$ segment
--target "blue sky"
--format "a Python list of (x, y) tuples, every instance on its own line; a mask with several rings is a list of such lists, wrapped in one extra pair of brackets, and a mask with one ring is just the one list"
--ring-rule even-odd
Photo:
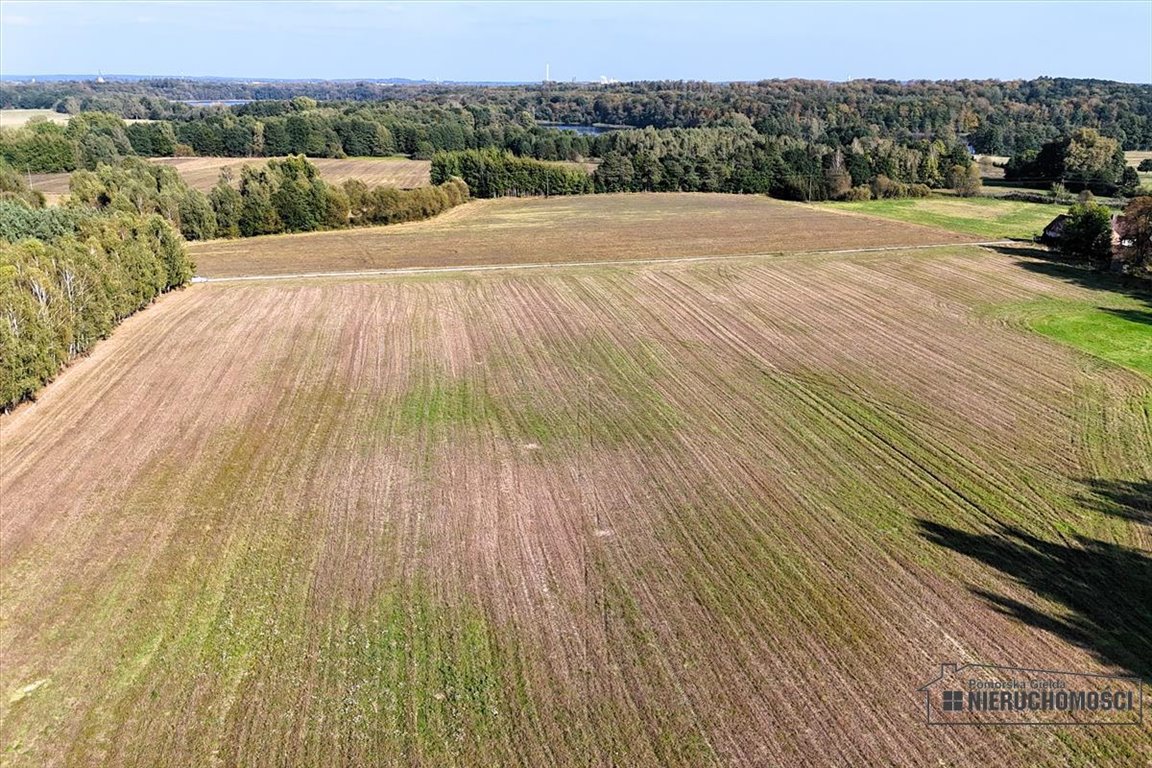
[(638, 79), (748, 80), (795, 77), (837, 80), (867, 77), (890, 79), (1023, 78), (1045, 75), (1152, 82), (1152, 0), (1133, 2), (710, 3), (606, 2), (420, 3), (0, 2), (0, 72), (7, 74), (103, 73), (261, 78), (407, 78), (459, 80), (526, 81), (542, 79), (546, 62), (555, 80)]

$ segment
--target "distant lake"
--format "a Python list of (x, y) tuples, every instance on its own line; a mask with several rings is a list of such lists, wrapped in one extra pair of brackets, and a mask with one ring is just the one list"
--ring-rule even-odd
[(214, 100), (179, 100), (180, 102), (194, 107), (217, 106), (235, 106), (250, 103), (254, 100), (248, 99), (216, 99)]
[(583, 135), (596, 135), (624, 128), (624, 126), (590, 125), (570, 124), (566, 124), (543, 122), (537, 122), (539, 126), (545, 128), (551, 128), (568, 131)]

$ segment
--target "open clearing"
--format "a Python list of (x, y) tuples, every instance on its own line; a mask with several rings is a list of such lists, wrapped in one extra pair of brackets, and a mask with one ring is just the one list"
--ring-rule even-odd
[[(316, 166), (325, 180), (337, 185), (349, 179), (358, 179), (371, 186), (393, 186), (403, 188), (413, 188), (430, 184), (430, 161), (409, 159), (402, 157), (371, 157), (338, 159), (308, 158)], [(206, 192), (216, 185), (223, 168), (231, 168), (237, 179), (243, 165), (263, 165), (270, 158), (182, 157), (168, 158), (152, 158), (148, 161), (173, 166), (191, 187)], [(53, 173), (49, 174), (33, 174), (30, 178), (32, 187), (48, 195), (63, 195), (69, 192), (70, 173)]]
[(854, 212), (948, 230), (990, 240), (1004, 238), (1030, 239), (1067, 207), (983, 197), (965, 198), (943, 197), (914, 198), (828, 203), (820, 206), (829, 210)]
[[(918, 688), (947, 661), (1152, 675), (1152, 418), (1152, 380), (1031, 332), (1007, 308), (1035, 304), (1101, 306), (1115, 298), (1048, 263), (968, 245), (946, 249), (422, 276), (198, 284), (131, 318), (32, 403), (3, 418), (0, 617), (0, 748), (8, 765), (911, 765), (989, 765), (1019, 754), (1030, 765), (1146, 765), (1152, 758), (1151, 728), (928, 728)], [(663, 230), (671, 248), (696, 248), (713, 225), (698, 215), (684, 228), (639, 209), (610, 235), (595, 230), (581, 200), (493, 202), (488, 223), (522, 251), (535, 236), (545, 261), (571, 226), (570, 253), (615, 236), (627, 252)], [(430, 222), (422, 259), (438, 264), (442, 225), (471, 246), (481, 241), (467, 215), (461, 223)], [(735, 197), (732, 211), (800, 211), (794, 225), (857, 218)], [(766, 225), (750, 215), (720, 252), (738, 251)], [(254, 264), (282, 263), (261, 241)]]
[(1152, 158), (1152, 151), (1126, 151), (1125, 156), (1128, 164), (1135, 168), (1142, 160)]
[[(404, 157), (367, 157), (342, 159), (322, 158), (309, 158), (309, 162), (316, 166), (323, 178), (330, 183), (339, 184), (350, 179), (358, 179), (371, 186), (393, 186), (403, 188), (411, 188), (429, 185), (430, 161), (409, 159)], [(154, 158), (150, 161), (175, 167), (189, 185), (202, 191), (209, 191), (217, 182), (223, 167), (231, 167), (237, 179), (242, 165), (263, 165), (269, 158), (192, 157), (188, 158)]]
[(47, 109), (1, 109), (0, 114), (0, 127), (9, 128), (22, 127), (34, 118), (44, 118), (54, 123), (65, 124), (69, 121), (70, 115)]
[(502, 264), (582, 262), (804, 252), (818, 250), (957, 243), (976, 239), (964, 235), (870, 217), (837, 215), (815, 207), (773, 200), (766, 197), (695, 193), (595, 195), (544, 199), (503, 199), (474, 201), (430, 220), (394, 226), (198, 243), (191, 246), (199, 275), (213, 277)]

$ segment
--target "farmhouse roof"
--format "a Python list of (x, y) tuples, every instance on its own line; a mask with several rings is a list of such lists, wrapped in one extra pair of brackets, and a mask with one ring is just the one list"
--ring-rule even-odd
[(1069, 217), (1065, 214), (1061, 214), (1056, 217), (1044, 227), (1043, 235), (1048, 238), (1058, 238), (1062, 236), (1063, 231), (1065, 224)]

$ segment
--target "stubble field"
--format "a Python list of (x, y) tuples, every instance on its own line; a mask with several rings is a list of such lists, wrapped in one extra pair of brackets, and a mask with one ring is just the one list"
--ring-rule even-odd
[(10, 765), (986, 765), (1018, 756), (1030, 765), (1142, 765), (1152, 759), (1150, 728), (941, 729), (924, 725), (921, 686), (947, 661), (1152, 674), (1151, 379), (1030, 333), (1018, 308), (1038, 302), (1107, 305), (1112, 295), (1022, 253), (959, 245), (940, 249), (364, 278), (227, 282), (193, 285), (132, 318), (42, 394), (40, 401), (4, 417), (0, 570), (0, 749)]
[[(320, 158), (309, 158), (309, 162), (315, 165), (324, 179), (332, 184), (340, 184), (349, 179), (358, 179), (371, 186), (393, 186), (403, 188), (413, 188), (430, 184), (430, 162), (425, 160), (413, 160), (403, 157), (367, 157), (342, 159)], [(207, 193), (215, 186), (223, 170), (229, 167), (237, 180), (244, 165), (264, 165), (268, 158), (188, 157), (168, 158), (152, 158), (148, 161), (174, 167), (190, 187)], [(31, 186), (47, 195), (58, 196), (68, 194), (71, 174), (67, 173), (31, 174)]]
[(550, 198), (477, 200), (424, 222), (385, 227), (197, 243), (191, 246), (201, 276), (225, 277), (439, 267), (569, 263), (793, 253), (824, 250), (949, 244), (976, 241), (978, 237), (873, 217), (842, 215), (811, 206), (754, 196), (693, 193), (621, 194)]

